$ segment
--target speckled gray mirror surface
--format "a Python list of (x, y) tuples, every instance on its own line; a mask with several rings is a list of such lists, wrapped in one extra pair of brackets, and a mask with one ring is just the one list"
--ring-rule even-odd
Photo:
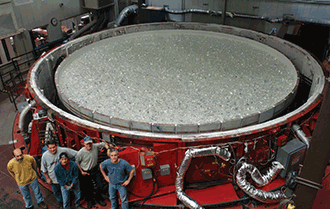
[(60, 95), (87, 109), (106, 115), (125, 120), (165, 124), (199, 124), (224, 121), (247, 116), (265, 111), (281, 103), (296, 87), (298, 80), (296, 69), (286, 57), (277, 51), (267, 46), (252, 40), (220, 33), (192, 30), (161, 30), (157, 31), (140, 32), (114, 37), (94, 43), (75, 52), (63, 61), (57, 70), (56, 81)]

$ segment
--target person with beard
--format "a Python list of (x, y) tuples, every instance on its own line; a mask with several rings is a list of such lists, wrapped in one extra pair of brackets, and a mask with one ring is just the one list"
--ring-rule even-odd
[(26, 209), (32, 209), (34, 208), (31, 197), (29, 188), (30, 186), (33, 191), (38, 204), (39, 208), (47, 209), (49, 207), (44, 203), (44, 199), (42, 195), (38, 184), (38, 180), (36, 171), (37, 167), (35, 159), (32, 156), (23, 154), (21, 148), (16, 148), (18, 149), (13, 150), (13, 154), (14, 158), (9, 161), (7, 165), (7, 170), (16, 181), (24, 200)]

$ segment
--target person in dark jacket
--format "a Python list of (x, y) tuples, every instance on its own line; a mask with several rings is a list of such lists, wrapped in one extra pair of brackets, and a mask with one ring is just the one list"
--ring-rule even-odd
[(61, 191), (63, 199), (63, 208), (66, 209), (70, 209), (71, 207), (70, 196), (70, 191), (73, 191), (76, 197), (75, 203), (76, 209), (80, 209), (84, 208), (80, 205), (81, 194), (78, 176), (79, 178), (79, 169), (77, 165), (74, 161), (70, 161), (67, 154), (68, 153), (62, 152), (59, 157), (60, 157), (60, 163), (57, 164), (54, 169), (56, 178), (58, 182), (61, 187)]

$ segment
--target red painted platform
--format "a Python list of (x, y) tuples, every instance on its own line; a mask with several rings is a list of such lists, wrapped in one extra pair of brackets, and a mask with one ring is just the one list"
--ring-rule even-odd
[[(6, 166), (8, 162), (12, 157), (11, 153), (14, 148), (14, 145), (2, 145), (0, 148), (0, 193), (0, 209), (14, 208), (24, 208), (24, 202), (14, 179), (9, 174), (7, 171)], [(212, 204), (222, 202), (234, 201), (239, 199), (231, 183), (228, 184), (220, 185), (204, 189), (196, 190), (198, 189), (188, 189), (185, 191), (187, 195), (196, 200), (199, 204), (204, 205)], [(322, 190), (319, 191), (314, 202), (313, 209), (317, 209), (330, 208), (330, 165), (326, 171), (322, 185), (324, 186)], [(161, 188), (156, 195), (152, 198), (146, 201), (146, 204), (150, 204), (162, 206), (163, 205), (176, 205), (177, 201), (174, 186), (165, 188)], [(50, 187), (46, 184), (41, 182), (41, 190), (46, 202), (49, 206), (50, 209), (56, 209), (56, 201), (51, 191), (49, 191)], [(26, 146), (18, 129), (18, 114), (17, 114), (13, 128), (13, 140), (17, 140), (15, 147)], [(281, 186), (285, 183), (285, 179), (277, 178), (270, 184), (260, 189), (267, 191)], [(255, 208), (259, 209), (266, 208), (276, 208), (277, 204), (267, 204), (256, 206), (246, 203), (251, 208)], [(222, 208), (238, 209), (244, 207), (237, 203), (236, 205), (221, 207)], [(97, 205), (93, 208), (109, 208), (110, 204), (109, 200), (106, 200), (108, 206), (104, 207)], [(34, 205), (37, 208), (36, 200), (33, 198)], [(86, 208), (86, 201), (81, 202)], [(131, 201), (137, 200), (132, 197)], [(23, 151), (26, 153), (27, 149)]]
[(228, 184), (220, 185), (204, 189), (196, 190), (198, 189), (189, 189), (185, 191), (188, 196), (195, 200), (200, 204), (212, 204), (222, 202), (226, 202), (235, 200), (239, 199), (231, 183)]

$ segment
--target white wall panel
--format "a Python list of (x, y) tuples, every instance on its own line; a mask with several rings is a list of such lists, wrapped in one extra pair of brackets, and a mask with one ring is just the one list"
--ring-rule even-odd
[[(275, 0), (228, 0), (227, 7), (227, 11), (243, 14), (262, 16), (273, 18), (282, 18), (288, 16), (290, 16), (299, 20), (330, 24), (330, 1), (328, 0), (298, 1), (290, 0), (273, 1)], [(183, 9), (209, 9), (221, 11), (223, 10), (223, 6), (224, 0), (155, 0), (149, 0), (148, 3), (149, 5), (158, 6), (169, 5), (170, 9), (178, 10)], [(182, 9), (182, 3), (184, 4)]]
[(274, 18), (278, 17), (278, 10), (279, 4), (275, 2), (261, 2), (260, 5), (259, 14), (262, 16), (268, 16), (272, 18)]

